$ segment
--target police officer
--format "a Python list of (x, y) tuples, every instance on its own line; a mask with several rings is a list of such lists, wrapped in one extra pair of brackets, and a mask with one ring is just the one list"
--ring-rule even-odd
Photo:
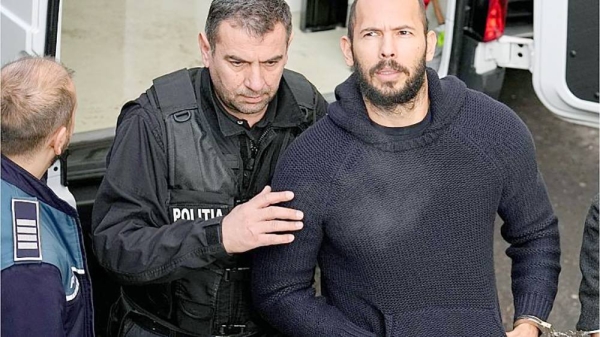
[(107, 171), (97, 195), (92, 219), (94, 247), (99, 261), (122, 285), (121, 298), (111, 309), (109, 332), (114, 336), (262, 336), (271, 334), (255, 315), (249, 299), (249, 260), (245, 252), (260, 246), (291, 243), (294, 237), (292, 233), (302, 227), (302, 212), (274, 205), (294, 198), (291, 191), (272, 192), (268, 186), (279, 157), (289, 144), (305, 129), (326, 113), (327, 102), (303, 76), (285, 69), (288, 48), (292, 38), (291, 14), (285, 0), (216, 0), (211, 4), (204, 33), (199, 35), (199, 43), (206, 68), (185, 69), (155, 79), (152, 87), (134, 101), (125, 104), (119, 118), (114, 142), (107, 160)]
[(1, 71), (1, 153), (1, 285), (1, 336), (62, 336), (85, 337), (94, 335), (91, 287), (86, 265), (80, 226), (76, 210), (60, 198), (46, 185), (45, 174), (56, 158), (63, 153), (68, 144), (73, 131), (76, 106), (76, 95), (70, 72), (51, 58), (27, 57), (5, 65)]
[(588, 212), (584, 225), (583, 239), (580, 251), (580, 262), (579, 262), (582, 278), (579, 290), (579, 298), (581, 305), (581, 309), (579, 319), (576, 326), (578, 331), (583, 331), (592, 337), (600, 337), (599, 308), (599, 271), (598, 267), (599, 263), (599, 201), (600, 195), (597, 194), (594, 198)]

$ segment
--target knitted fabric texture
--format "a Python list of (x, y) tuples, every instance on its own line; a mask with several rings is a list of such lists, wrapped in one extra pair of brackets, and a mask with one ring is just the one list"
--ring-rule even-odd
[[(291, 244), (261, 248), (255, 251), (252, 282), (255, 305), (268, 321), (289, 336), (504, 336), (497, 296), (493, 256), (494, 221), (497, 213), (502, 219), (501, 235), (510, 245), (506, 252), (512, 259), (512, 288), (515, 301), (515, 316), (527, 314), (547, 319), (557, 291), (560, 254), (558, 224), (536, 163), (532, 138), (525, 125), (509, 108), (481, 93), (470, 90), (455, 77), (439, 79), (434, 71), (427, 69), (431, 124), (412, 139), (398, 140), (377, 130), (371, 124), (354, 75), (335, 89), (338, 101), (330, 105), (328, 115), (294, 142), (280, 162), (273, 181), (274, 190), (293, 190), (296, 198), (283, 205), (304, 211), (304, 227)], [(312, 287), (314, 267), (318, 264), (322, 271), (322, 296), (316, 297)]]

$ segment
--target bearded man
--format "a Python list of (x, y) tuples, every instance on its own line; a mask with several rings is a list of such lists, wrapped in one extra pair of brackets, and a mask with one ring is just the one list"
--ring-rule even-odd
[[(537, 166), (532, 136), (520, 118), (506, 106), (481, 93), (469, 89), (459, 80), (450, 76), (442, 79), (424, 65), (434, 56), (436, 34), (428, 29), (422, 0), (357, 0), (351, 8), (348, 35), (342, 38), (341, 46), (346, 62), (355, 72), (335, 90), (337, 101), (329, 106), (328, 115), (305, 133), (290, 147), (278, 165), (273, 182), (274, 190), (293, 190), (296, 197), (283, 206), (304, 211), (304, 226), (290, 245), (261, 248), (254, 252), (252, 284), (254, 303), (269, 322), (289, 336), (506, 336), (502, 323), (496, 288), (493, 255), (494, 221), (497, 213), (503, 219), (502, 236), (510, 245), (507, 251), (512, 260), (512, 287), (515, 311), (515, 328), (507, 336), (538, 336), (538, 325), (549, 316), (557, 290), (560, 254), (558, 224)], [(313, 272), (317, 264), (321, 267), (322, 296), (316, 296), (312, 286)]]

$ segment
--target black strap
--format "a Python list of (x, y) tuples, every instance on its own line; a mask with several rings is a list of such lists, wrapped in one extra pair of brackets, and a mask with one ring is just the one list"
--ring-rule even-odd
[[(198, 170), (206, 166), (207, 172), (220, 172), (221, 169), (225, 170), (220, 163), (214, 163), (213, 167), (201, 161), (203, 150), (213, 145), (195, 142), (205, 133), (201, 129), (201, 125), (209, 124), (202, 111), (201, 99), (197, 99), (189, 71), (186, 69), (182, 69), (160, 77), (153, 81), (154, 85), (147, 93), (151, 104), (160, 112), (165, 122), (167, 139), (165, 140), (168, 166), (168, 178), (170, 188), (176, 188), (180, 185), (189, 188), (196, 183), (192, 181), (197, 175)], [(293, 71), (285, 70), (283, 75), (286, 83), (290, 89), (297, 104), (305, 116), (305, 122), (299, 125), (300, 132), (317, 121), (316, 107), (317, 94), (315, 89), (305, 77)], [(250, 153), (246, 153), (244, 165), (252, 163)], [(219, 186), (218, 181), (212, 185)], [(241, 146), (243, 152), (246, 146)], [(225, 167), (230, 162), (224, 162)], [(192, 122), (197, 119), (198, 123)], [(240, 191), (230, 191), (235, 193)]]
[(175, 72), (157, 78), (153, 81), (155, 94), (156, 94), (156, 101), (160, 110), (165, 118), (174, 113), (187, 110), (194, 110), (198, 108), (197, 101), (192, 82), (187, 69), (182, 69)]
[(177, 173), (177, 168), (185, 166), (177, 161), (190, 160), (199, 160), (196, 155), (198, 151), (196, 144), (192, 140), (198, 138), (191, 122), (200, 108), (200, 104), (197, 100), (189, 73), (188, 69), (182, 69), (172, 73), (162, 76), (153, 80), (153, 88), (147, 91), (150, 101), (161, 113), (165, 121), (167, 136), (166, 142), (168, 161), (168, 171), (169, 187), (174, 186), (178, 178)]
[(138, 305), (121, 289), (121, 295), (119, 302), (123, 311), (123, 320), (127, 318), (131, 319), (138, 325), (147, 329), (167, 336), (184, 337), (204, 337), (201, 335), (194, 335), (180, 329), (174, 325), (150, 313)]
[(285, 80), (291, 90), (295, 100), (302, 112), (305, 113), (306, 119), (311, 125), (315, 123), (317, 118), (316, 113), (316, 100), (317, 96), (313, 87), (307, 79), (303, 75), (286, 69), (283, 74)]

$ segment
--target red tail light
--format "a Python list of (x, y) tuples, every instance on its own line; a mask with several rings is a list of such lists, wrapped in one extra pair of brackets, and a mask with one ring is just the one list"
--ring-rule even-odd
[(490, 0), (489, 5), (484, 36), (483, 37), (483, 42), (488, 42), (499, 38), (503, 35), (505, 28), (507, 8), (508, 0)]

